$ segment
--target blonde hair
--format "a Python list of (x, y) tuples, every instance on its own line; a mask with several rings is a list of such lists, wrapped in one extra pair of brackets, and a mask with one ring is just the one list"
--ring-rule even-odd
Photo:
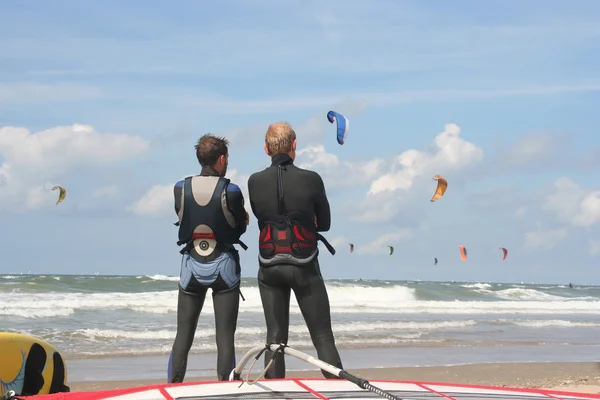
[(284, 121), (276, 123), (270, 125), (265, 136), (265, 142), (268, 152), (272, 155), (291, 152), (293, 143), (296, 138), (296, 134), (295, 132), (289, 123)]

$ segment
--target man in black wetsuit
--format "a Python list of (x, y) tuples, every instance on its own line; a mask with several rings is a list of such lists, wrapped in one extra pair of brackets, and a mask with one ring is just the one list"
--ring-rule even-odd
[(208, 289), (212, 289), (216, 329), (217, 359), (217, 374), (219, 380), (227, 380), (235, 365), (234, 335), (236, 330), (239, 305), (241, 270), (238, 251), (233, 247), (234, 243), (246, 246), (238, 240), (246, 230), (249, 219), (244, 207), (244, 199), (240, 188), (225, 178), (228, 162), (228, 143), (226, 139), (207, 134), (201, 137), (195, 147), (198, 160), (202, 167), (200, 175), (188, 177), (176, 183), (174, 188), (175, 210), (179, 218), (179, 245), (186, 245), (181, 251), (183, 255), (180, 275), (177, 314), (177, 333), (169, 360), (168, 383), (182, 382), (185, 376), (188, 354), (192, 345), (199, 317)]
[[(317, 240), (323, 241), (331, 253), (335, 252), (318, 232), (329, 231), (331, 221), (330, 208), (322, 179), (318, 173), (300, 168), (294, 165), (296, 145), (296, 134), (288, 123), (278, 123), (270, 125), (265, 138), (265, 151), (272, 159), (271, 166), (250, 176), (248, 183), (249, 196), (252, 210), (258, 221), (260, 231), (259, 240), (259, 263), (258, 282), (267, 328), (267, 344), (287, 343), (289, 327), (289, 307), (291, 290), (293, 290), (315, 347), (319, 358), (341, 369), (342, 365), (332, 332), (329, 299), (319, 266)], [(285, 378), (285, 363), (283, 354), (278, 354), (266, 374), (266, 378)], [(268, 350), (265, 354), (265, 366), (273, 355)], [(326, 378), (337, 378), (326, 371), (321, 371)]]

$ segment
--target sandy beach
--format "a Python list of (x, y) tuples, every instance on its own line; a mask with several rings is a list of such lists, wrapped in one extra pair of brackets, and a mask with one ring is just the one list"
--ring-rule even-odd
[[(545, 362), (541, 363), (493, 363), (452, 366), (424, 367), (376, 368), (368, 369), (348, 369), (349, 372), (366, 379), (386, 379), (411, 380), (485, 385), (505, 387), (540, 388), (553, 390), (600, 394), (600, 363), (580, 362)], [(122, 381), (88, 382), (69, 382), (72, 391), (88, 391), (118, 389), (161, 383), (165, 380), (124, 380)], [(286, 377), (323, 377), (317, 369), (308, 371), (290, 371)], [(194, 378), (189, 381), (215, 380), (215, 376), (205, 378)], [(256, 372), (250, 374), (252, 380), (261, 372), (257, 368)]]

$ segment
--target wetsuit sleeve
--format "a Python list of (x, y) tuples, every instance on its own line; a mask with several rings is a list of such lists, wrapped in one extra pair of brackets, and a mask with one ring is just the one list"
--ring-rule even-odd
[(254, 187), (254, 181), (253, 176), (255, 175), (251, 175), (248, 181), (248, 191), (250, 204), (253, 215), (258, 219), (257, 213), (256, 212), (255, 205), (252, 199), (253, 199), (252, 195)]
[(184, 182), (182, 179), (175, 184), (174, 189), (174, 203), (175, 213), (178, 214), (181, 206), (181, 194), (183, 190), (183, 186)]
[(230, 182), (227, 188), (227, 205), (230, 211), (234, 217), (236, 221), (236, 225), (238, 232), (240, 236), (246, 232), (247, 225), (246, 224), (246, 211), (244, 207), (245, 201), (240, 187)]
[(319, 174), (315, 173), (315, 179), (314, 188), (316, 189), (315, 196), (315, 212), (317, 220), (317, 231), (321, 232), (325, 232), (329, 230), (331, 225), (331, 220), (330, 205), (326, 193), (323, 181)]

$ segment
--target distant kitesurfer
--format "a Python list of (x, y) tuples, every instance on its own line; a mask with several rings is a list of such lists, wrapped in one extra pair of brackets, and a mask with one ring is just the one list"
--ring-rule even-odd
[(212, 289), (216, 329), (217, 359), (217, 374), (219, 380), (228, 380), (230, 373), (235, 367), (235, 351), (234, 342), (239, 306), (241, 265), (235, 243), (245, 246), (238, 238), (246, 231), (248, 219), (244, 206), (244, 199), (240, 188), (225, 178), (228, 164), (228, 140), (207, 134), (199, 139), (195, 147), (197, 159), (202, 167), (200, 175), (188, 177), (176, 183), (174, 190), (175, 210), (179, 218), (179, 245), (186, 245), (181, 251), (183, 255), (180, 275), (177, 314), (177, 332), (169, 362), (168, 383), (182, 382), (185, 376), (188, 356), (194, 337), (199, 317), (208, 289)]
[[(266, 133), (264, 149), (273, 162), (269, 167), (250, 176), (248, 183), (249, 197), (253, 213), (257, 218), (260, 231), (259, 240), (259, 261), (258, 282), (267, 328), (267, 344), (287, 343), (289, 327), (289, 309), (291, 290), (293, 290), (309, 331), (319, 359), (342, 369), (342, 365), (332, 332), (329, 299), (318, 261), (318, 240), (322, 241), (331, 253), (336, 252), (318, 232), (329, 231), (331, 222), (330, 207), (322, 179), (318, 173), (295, 166), (296, 134), (288, 123), (277, 123), (269, 126)], [(283, 354), (278, 354), (266, 373), (265, 378), (285, 378), (285, 363)], [(265, 352), (265, 365), (270, 361), (272, 352)], [(326, 378), (338, 378), (327, 372), (321, 371)]]
[(571, 283), (569, 283), (569, 287), (572, 288), (573, 288), (573, 284)]

